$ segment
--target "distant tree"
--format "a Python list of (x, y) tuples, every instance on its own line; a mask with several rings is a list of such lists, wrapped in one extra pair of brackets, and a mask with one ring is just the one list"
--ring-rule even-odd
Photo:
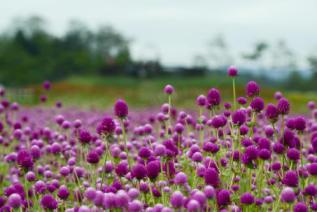
[(208, 56), (209, 66), (213, 69), (219, 70), (232, 64), (233, 62), (233, 58), (231, 54), (230, 53), (229, 48), (223, 36), (222, 35), (218, 35), (212, 39), (207, 45), (208, 49)]

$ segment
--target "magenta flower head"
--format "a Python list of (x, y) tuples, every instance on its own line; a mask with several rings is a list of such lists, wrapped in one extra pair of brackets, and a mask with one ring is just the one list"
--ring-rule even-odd
[(253, 97), (258, 96), (260, 92), (260, 88), (258, 84), (254, 81), (249, 81), (246, 86), (246, 95), (249, 97)]
[(294, 206), (293, 211), (296, 212), (308, 212), (308, 208), (304, 202), (299, 202)]
[(45, 194), (42, 198), (40, 202), (43, 209), (51, 210), (55, 210), (58, 206), (58, 203), (56, 199), (50, 194)]
[(57, 194), (60, 199), (65, 200), (68, 198), (70, 193), (68, 189), (65, 185), (63, 185), (58, 189), (58, 193)]
[(264, 108), (264, 100), (260, 97), (256, 97), (251, 101), (250, 106), (254, 111), (258, 113), (262, 111)]
[(294, 171), (290, 170), (286, 172), (284, 178), (282, 179), (282, 183), (290, 187), (296, 187), (298, 186), (298, 182), (299, 182), (298, 176), (296, 171)]
[(254, 203), (255, 202), (255, 198), (254, 197), (251, 193), (247, 192), (245, 193), (240, 196), (240, 200), (241, 204), (248, 205), (250, 205)]
[(33, 159), (31, 154), (26, 150), (20, 150), (17, 155), (17, 164), (23, 168), (25, 169), (29, 169), (33, 167)]
[(308, 167), (308, 171), (311, 175), (316, 176), (317, 176), (317, 163), (315, 162), (316, 163), (311, 163)]
[(217, 203), (219, 207), (223, 207), (229, 205), (231, 201), (230, 192), (230, 191), (223, 189), (221, 190), (217, 193)]
[(127, 103), (123, 100), (122, 99), (118, 99), (115, 104), (114, 107), (114, 114), (118, 117), (122, 119), (122, 118), (126, 118), (128, 114), (128, 107)]
[(199, 106), (203, 106), (202, 107), (206, 105), (207, 101), (207, 98), (203, 95), (199, 95), (196, 100), (196, 104)]
[(298, 116), (300, 117), (296, 117), (294, 120), (294, 125), (295, 129), (301, 132), (305, 130), (306, 126), (306, 119), (302, 116)]
[(218, 172), (213, 168), (208, 168), (207, 170), (206, 168), (204, 175), (205, 183), (208, 185), (210, 185), (216, 188), (220, 185), (220, 180)]
[(277, 108), (280, 114), (284, 115), (288, 114), (290, 110), (290, 106), (289, 102), (286, 98), (282, 98), (280, 99), (279, 100), (277, 106)]
[(313, 110), (316, 108), (316, 103), (313, 101), (309, 101), (307, 104), (308, 109)]
[(92, 137), (89, 131), (82, 129), (81, 129), (79, 133), (79, 141), (83, 144), (89, 144), (92, 139)]
[(49, 81), (45, 81), (42, 86), (44, 86), (42, 87), (46, 90), (50, 90), (51, 88), (51, 83)]
[(131, 176), (139, 180), (140, 180), (146, 177), (147, 173), (147, 171), (144, 165), (142, 164), (137, 164), (133, 166), (131, 170)]
[(175, 191), (175, 193), (174, 191), (170, 198), (170, 202), (173, 207), (176, 208), (181, 208), (183, 205), (184, 198), (183, 194), (179, 191)]
[(174, 183), (177, 185), (183, 185), (187, 183), (187, 175), (185, 173), (181, 172), (180, 172), (176, 174), (174, 179)]
[(232, 77), (236, 77), (238, 74), (238, 69), (234, 66), (230, 66), (227, 71), (228, 76)]
[(236, 125), (240, 126), (244, 124), (246, 121), (246, 114), (244, 110), (240, 109), (236, 111), (232, 114), (232, 122)]
[(10, 195), (7, 201), (8, 201), (8, 205), (13, 208), (18, 208), (20, 207), (22, 203), (22, 199), (20, 195), (16, 193), (14, 193)]
[(171, 85), (166, 85), (164, 88), (164, 92), (169, 95), (173, 94), (174, 90), (175, 91), (173, 86)]
[(158, 176), (161, 170), (160, 163), (160, 162), (155, 160), (150, 162), (146, 165), (147, 176), (152, 180), (155, 180)]
[(211, 88), (208, 92), (207, 99), (208, 103), (212, 106), (218, 106), (220, 104), (221, 100), (221, 95), (219, 90), (215, 88)]
[(300, 151), (295, 148), (290, 148), (289, 150), (288, 148), (287, 154), (287, 158), (291, 160), (296, 162), (297, 161), (300, 159)]
[(100, 157), (98, 153), (96, 152), (98, 151), (92, 150), (91, 149), (87, 155), (87, 162), (91, 164), (95, 164), (99, 163)]
[(274, 123), (278, 120), (278, 116), (279, 114), (278, 110), (276, 106), (270, 103), (267, 106), (265, 113), (266, 117), (273, 123)]
[(280, 197), (282, 202), (284, 202), (291, 203), (295, 201), (296, 197), (295, 193), (293, 189), (289, 187), (287, 187), (283, 189), (281, 193), (281, 196)]
[(97, 129), (97, 133), (101, 135), (110, 135), (114, 133), (116, 127), (114, 122), (112, 118), (107, 116), (103, 118), (102, 122), (98, 125)]

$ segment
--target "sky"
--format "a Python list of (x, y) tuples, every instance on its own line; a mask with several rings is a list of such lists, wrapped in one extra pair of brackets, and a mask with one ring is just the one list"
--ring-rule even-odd
[[(191, 65), (195, 55), (208, 55), (207, 43), (218, 35), (222, 35), (235, 58), (242, 53), (250, 51), (254, 43), (260, 40), (264, 40), (273, 43), (280, 39), (284, 39), (292, 50), (296, 53), (300, 67), (306, 67), (305, 59), (307, 55), (317, 51), (317, 0), (311, 0), (222, 0), (126, 0), (15, 0), (0, 0), (0, 31), (7, 29), (12, 20), (17, 17), (27, 17), (33, 15), (39, 15), (48, 21), (47, 27), (50, 31), (60, 35), (66, 30), (70, 21), (76, 19), (85, 23), (92, 29), (97, 29), (99, 25), (109, 24), (132, 40), (132, 54), (134, 58), (158, 58), (166, 65)], [(242, 61), (237, 58), (234, 62), (241, 66)]]

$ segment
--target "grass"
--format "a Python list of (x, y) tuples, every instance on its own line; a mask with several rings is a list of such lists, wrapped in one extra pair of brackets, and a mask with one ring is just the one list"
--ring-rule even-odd
[[(190, 108), (194, 107), (196, 97), (200, 94), (206, 94), (211, 87), (219, 88), (223, 97), (223, 101), (232, 101), (232, 83), (230, 78), (221, 76), (215, 74), (207, 77), (164, 77), (153, 79), (140, 79), (125, 77), (107, 77), (75, 76), (63, 81), (54, 83), (52, 91), (48, 93), (49, 99), (48, 104), (52, 104), (57, 101), (62, 101), (65, 106), (76, 106), (86, 108), (94, 108), (105, 109), (111, 107), (114, 101), (118, 98), (122, 98), (126, 100), (130, 106), (136, 108), (157, 107), (166, 101), (166, 95), (162, 92), (163, 88), (166, 84), (171, 84), (176, 88), (176, 93), (173, 97), (173, 103), (179, 107), (184, 108)], [(306, 112), (306, 105), (309, 100), (317, 100), (317, 96), (311, 92), (291, 92), (282, 90), (285, 96), (289, 99), (292, 104), (294, 112)], [(274, 102), (273, 95), (276, 89), (261, 84), (261, 96), (268, 102)], [(38, 103), (38, 98), (43, 92), (40, 86), (30, 86), (35, 91), (31, 101), (24, 101), (31, 106)], [(246, 80), (237, 79), (237, 96), (244, 96), (244, 87)]]

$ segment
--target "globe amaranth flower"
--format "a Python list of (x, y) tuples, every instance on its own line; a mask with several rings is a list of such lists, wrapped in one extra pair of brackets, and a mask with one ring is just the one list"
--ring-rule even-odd
[(106, 117), (105, 116), (99, 125), (98, 125), (97, 129), (97, 133), (101, 135), (110, 135), (114, 133), (116, 126), (113, 119), (111, 117), (107, 116)]
[(232, 114), (232, 120), (233, 124), (240, 126), (244, 124), (246, 121), (246, 114), (244, 110), (240, 109), (236, 111)]
[(91, 142), (92, 138), (92, 137), (89, 131), (82, 129), (81, 129), (79, 133), (79, 141), (83, 144), (87, 144)]
[(13, 208), (19, 208), (22, 204), (22, 199), (20, 195), (16, 193), (14, 193), (10, 195), (7, 201), (9, 206)]
[(236, 77), (238, 74), (238, 69), (234, 66), (230, 66), (227, 71), (228, 76), (232, 77)]
[(301, 131), (301, 132), (305, 130), (306, 126), (306, 119), (302, 116), (298, 116), (300, 117), (296, 117), (294, 120), (294, 126), (296, 130)]
[(50, 90), (51, 87), (51, 83), (49, 81), (45, 81), (42, 86), (44, 86), (42, 87), (46, 90)]
[(296, 212), (308, 212), (308, 208), (304, 202), (298, 202), (298, 203), (294, 205), (293, 211)]
[(295, 148), (291, 148), (287, 150), (287, 158), (291, 160), (296, 162), (297, 161), (300, 159), (300, 151)]
[(298, 186), (298, 182), (299, 182), (298, 176), (296, 171), (294, 171), (290, 170), (286, 172), (284, 178), (282, 179), (282, 183), (290, 187), (296, 187)]
[(249, 97), (253, 97), (258, 96), (260, 92), (260, 88), (258, 84), (254, 81), (251, 81), (247, 83), (246, 88), (246, 95)]
[(137, 164), (133, 166), (131, 170), (131, 176), (139, 180), (143, 179), (144, 178), (147, 176), (147, 171), (144, 165), (142, 164)]
[(308, 172), (312, 175), (317, 176), (317, 163), (315, 162), (316, 163), (311, 163), (308, 167)]
[(100, 157), (100, 156), (97, 152), (96, 150), (90, 150), (87, 155), (87, 158), (86, 159), (88, 163), (95, 164), (99, 163)]
[(220, 92), (219, 90), (215, 88), (211, 88), (208, 92), (207, 96), (207, 100), (210, 105), (213, 106), (217, 106), (219, 105), (221, 101), (221, 97)]
[(240, 105), (245, 105), (247, 102), (247, 98), (243, 97), (239, 97), (238, 96), (237, 101)]
[(207, 101), (207, 98), (203, 95), (199, 95), (196, 100), (196, 103), (197, 105), (202, 107), (206, 105)]
[(173, 94), (173, 93), (175, 90), (173, 86), (171, 85), (166, 85), (164, 88), (164, 92), (169, 95)]
[(278, 116), (279, 114), (278, 110), (276, 106), (270, 103), (269, 103), (266, 108), (265, 114), (267, 118), (268, 119), (273, 123), (274, 123), (278, 120)]
[(50, 194), (46, 194), (41, 198), (40, 202), (41, 206), (43, 209), (54, 210), (58, 207), (58, 203), (56, 199)]
[(58, 193), (57, 194), (60, 199), (65, 200), (69, 197), (70, 193), (68, 189), (65, 185), (63, 185), (58, 189)]
[(250, 205), (254, 203), (255, 202), (255, 198), (254, 197), (251, 193), (247, 192), (243, 194), (240, 196), (240, 203), (246, 205)]
[(224, 189), (220, 190), (217, 194), (217, 203), (219, 207), (221, 207), (229, 205), (231, 201), (230, 192), (231, 191), (225, 190), (227, 189)]
[(152, 180), (156, 179), (160, 173), (161, 171), (160, 162), (156, 160), (152, 161), (148, 163), (147, 162), (146, 168), (147, 176)]
[(282, 98), (280, 99), (279, 100), (277, 106), (277, 108), (280, 114), (284, 115), (288, 114), (290, 110), (290, 106), (289, 102), (286, 98)]
[(127, 103), (123, 100), (122, 99), (118, 99), (115, 104), (114, 107), (114, 113), (117, 117), (122, 118), (126, 118), (128, 114), (128, 107)]
[(170, 202), (173, 207), (176, 208), (181, 208), (183, 206), (184, 196), (180, 191), (177, 191), (173, 192), (170, 198)]
[(17, 159), (16, 160), (18, 165), (22, 167), (22, 168), (29, 169), (33, 167), (33, 159), (31, 154), (26, 150), (20, 150), (17, 155)]
[(281, 201), (284, 202), (291, 203), (295, 201), (296, 197), (296, 195), (293, 189), (294, 188), (287, 187), (283, 189), (280, 196)]
[(264, 108), (264, 100), (260, 97), (256, 97), (251, 101), (250, 106), (254, 111), (258, 113), (262, 111)]
[(183, 185), (187, 183), (187, 175), (185, 173), (181, 172), (180, 172), (176, 174), (174, 179), (174, 183), (177, 185)]
[(220, 183), (221, 183), (220, 180), (218, 172), (213, 168), (208, 168), (205, 170), (204, 177), (205, 183), (208, 185), (210, 185), (216, 188), (219, 187)]

